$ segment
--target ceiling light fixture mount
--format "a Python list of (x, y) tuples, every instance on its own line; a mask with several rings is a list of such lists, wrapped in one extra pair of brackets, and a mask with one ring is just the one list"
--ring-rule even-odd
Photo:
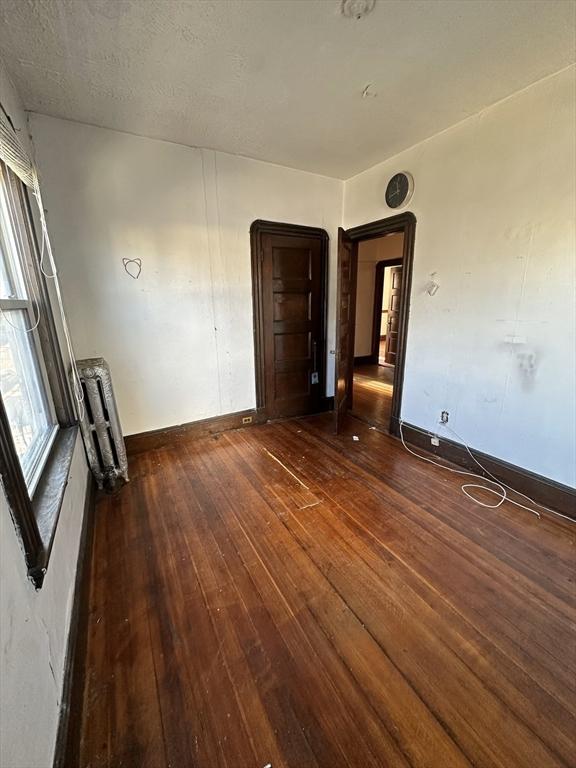
[(359, 20), (369, 14), (374, 8), (375, 4), (375, 0), (342, 0), (341, 5), (341, 14), (347, 18)]

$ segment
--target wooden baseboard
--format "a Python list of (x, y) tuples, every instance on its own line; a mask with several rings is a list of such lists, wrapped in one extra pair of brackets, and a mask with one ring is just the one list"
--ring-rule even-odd
[[(354, 358), (354, 365), (362, 365), (375, 364), (374, 357), (373, 355), (367, 355), (363, 356), (358, 356)], [(376, 361), (377, 363), (377, 358)]]
[(208, 436), (222, 432), (250, 425), (265, 423), (266, 419), (265, 413), (260, 409), (251, 409), (243, 411), (213, 417), (162, 429), (126, 436), (125, 441), (127, 453), (131, 455), (200, 437)]
[[(567, 486), (472, 448), (473, 454), (486, 469), (497, 478), (541, 504), (576, 520), (576, 489)], [(402, 423), (402, 430), (405, 441), (428, 452), (469, 470), (483, 474), (479, 467), (474, 463), (463, 445), (454, 441), (440, 437), (440, 446), (433, 446), (430, 441), (433, 434), (413, 425)], [(396, 436), (400, 436), (399, 425), (394, 423), (392, 431)]]
[[(269, 419), (264, 408), (259, 408), (226, 414), (167, 428), (125, 436), (126, 454), (131, 455), (198, 438), (213, 435), (226, 431), (265, 423)], [(320, 404), (320, 412), (331, 411), (334, 406), (334, 396), (322, 398)]]
[(89, 473), (75, 579), (73, 605), (71, 614), (64, 669), (62, 696), (54, 757), (53, 768), (62, 768), (79, 764), (73, 752), (77, 749), (76, 740), (79, 735), (75, 722), (81, 713), (85, 658), (86, 654), (91, 563), (95, 513), (96, 487), (93, 476)]

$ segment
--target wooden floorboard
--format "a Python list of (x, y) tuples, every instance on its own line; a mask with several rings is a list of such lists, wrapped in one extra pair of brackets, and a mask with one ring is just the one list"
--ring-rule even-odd
[(353, 412), (356, 417), (370, 424), (374, 424), (385, 431), (389, 430), (392, 402), (393, 389), (394, 367), (389, 365), (368, 365), (355, 365), (353, 381)]
[(320, 416), (234, 431), (164, 447), (132, 457), (130, 485), (98, 502), (92, 562), (86, 673), (82, 710), (72, 724), (79, 738), (70, 768), (161, 768), (186, 766), (250, 768), (345, 768), (442, 768), (459, 767), (545, 768), (576, 766), (575, 527), (546, 515), (540, 519), (510, 505), (486, 510), (462, 495), (458, 478), (408, 455), (398, 441), (353, 418), (338, 438), (331, 433), (329, 417)]

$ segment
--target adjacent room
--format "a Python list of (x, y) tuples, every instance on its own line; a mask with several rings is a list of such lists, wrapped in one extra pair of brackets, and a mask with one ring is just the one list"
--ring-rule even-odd
[(576, 0), (0, 0), (0, 767), (17, 768), (576, 768)]
[[(389, 432), (392, 415), (392, 403), (395, 386), (398, 394), (402, 381), (395, 382), (396, 360), (398, 351), (400, 315), (401, 311), (404, 233), (400, 231), (358, 242), (357, 260), (355, 310), (354, 365), (353, 383), (350, 406), (355, 417)], [(398, 395), (397, 402), (402, 398)]]

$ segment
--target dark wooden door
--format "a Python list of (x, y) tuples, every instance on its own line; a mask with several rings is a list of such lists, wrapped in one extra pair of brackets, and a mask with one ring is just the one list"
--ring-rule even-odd
[(324, 338), (325, 266), (325, 238), (318, 236), (261, 232), (261, 277), (264, 368), (264, 401), (267, 414), (270, 418), (295, 416), (319, 412), (325, 384), (324, 371), (325, 342)]
[(335, 394), (334, 408), (336, 433), (340, 431), (345, 414), (352, 405), (354, 352), (355, 312), (356, 295), (357, 245), (348, 237), (343, 229), (339, 227), (338, 248), (337, 292), (336, 347)]
[(385, 351), (385, 361), (390, 364), (395, 365), (397, 356), (399, 335), (400, 309), (402, 281), (402, 266), (391, 268), (390, 275), (391, 285), (388, 308), (387, 321)]

